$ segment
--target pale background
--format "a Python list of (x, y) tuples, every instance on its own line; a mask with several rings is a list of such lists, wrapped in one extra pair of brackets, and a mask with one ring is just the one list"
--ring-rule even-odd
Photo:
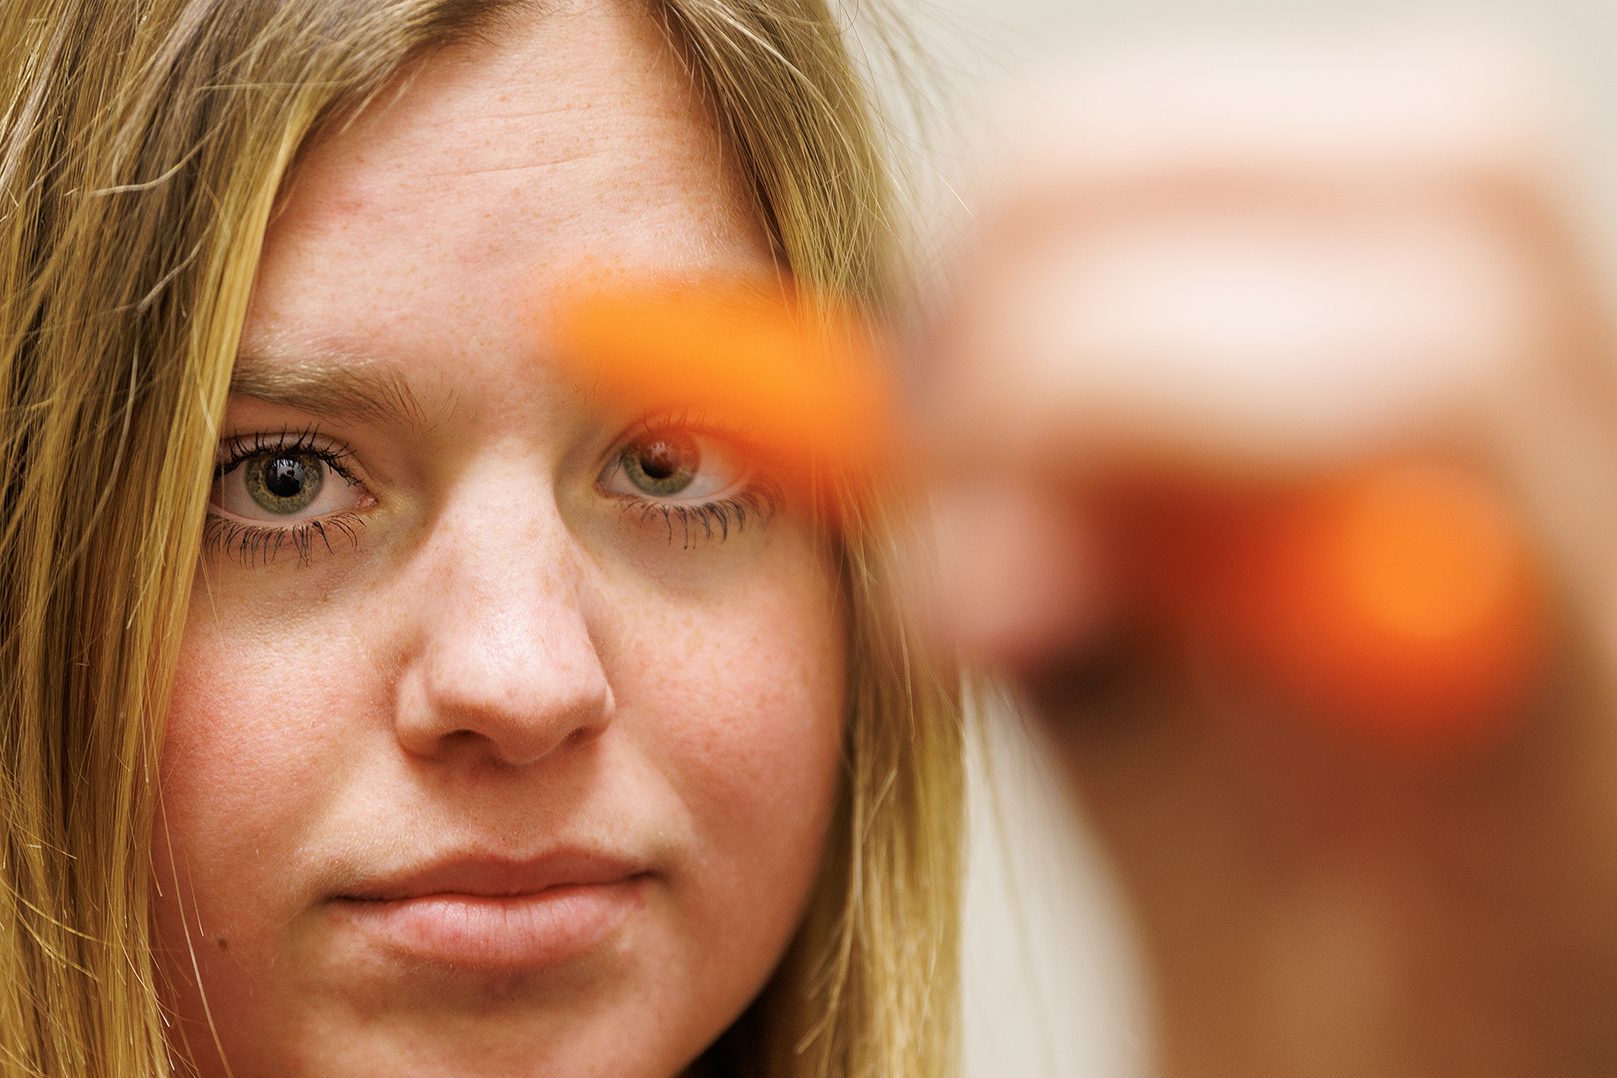
[[(973, 844), (967, 892), (965, 1047), (966, 1078), (1148, 1078), (1150, 1043), (1148, 996), (1136, 959), (1124, 907), (1089, 836), (1069, 814), (1061, 791), (1018, 726), (1002, 717), (990, 722), (992, 784), (983, 781), (984, 767), (978, 759), (971, 805)], [(911, 0), (901, 0), (920, 30), (923, 47), (934, 59), (943, 85), (933, 90), (935, 135), (930, 165), (945, 190), (964, 174), (983, 101), (1010, 102), (1035, 94), (1033, 69), (1070, 66), (1081, 51), (1164, 27), (1278, 20), (1292, 24), (1434, 11), (1502, 21), (1545, 57), (1575, 109), (1571, 150), (1581, 171), (1577, 181), (1594, 248), (1608, 267), (1617, 266), (1617, 0), (1510, 0), (1439, 7), (1387, 0)]]

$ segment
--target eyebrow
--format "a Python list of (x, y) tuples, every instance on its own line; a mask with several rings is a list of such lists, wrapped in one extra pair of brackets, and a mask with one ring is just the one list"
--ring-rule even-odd
[(310, 412), (366, 423), (403, 426), (417, 430), (426, 426), (425, 411), (399, 372), (379, 369), (362, 360), (358, 361), (328, 357), (309, 357), (288, 362), (252, 353), (237, 355), (229, 392)]

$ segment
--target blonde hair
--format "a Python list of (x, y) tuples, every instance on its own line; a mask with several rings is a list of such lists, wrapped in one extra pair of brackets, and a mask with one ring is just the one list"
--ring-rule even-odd
[[(0, 7), (0, 520), (0, 1075), (163, 1075), (182, 1068), (168, 1039), (152, 956), (152, 832), (164, 712), (202, 535), (216, 436), (262, 241), (283, 180), (310, 136), (375, 95), (414, 54), (460, 35), (495, 32), (503, 0), (9, 0)], [(948, 681), (911, 650), (894, 580), (904, 539), (894, 496), (847, 492), (840, 516), (840, 575), (851, 626), (845, 772), (837, 825), (803, 925), (764, 993), (705, 1058), (713, 1074), (940, 1077), (953, 1071), (962, 775), (957, 707)], [(651, 8), (714, 110), (791, 274), (840, 299), (879, 305), (889, 284), (891, 196), (872, 114), (832, 13), (818, 0), (655, 0)]]

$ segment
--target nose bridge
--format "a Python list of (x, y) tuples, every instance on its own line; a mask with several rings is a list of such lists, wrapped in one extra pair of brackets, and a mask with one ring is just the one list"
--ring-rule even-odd
[(399, 740), (411, 753), (432, 758), (469, 752), (489, 754), (504, 763), (521, 764), (540, 759), (561, 744), (600, 732), (611, 718), (611, 692), (591, 631), (585, 567), (557, 506), (551, 483), (512, 467), (461, 482), (454, 497), (442, 507), (405, 586), (415, 593), (408, 601), (419, 629), (400, 684), (396, 721)]

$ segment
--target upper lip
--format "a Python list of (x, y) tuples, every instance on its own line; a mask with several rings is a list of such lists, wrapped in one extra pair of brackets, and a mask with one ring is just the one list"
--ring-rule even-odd
[(394, 901), (437, 895), (458, 895), (495, 898), (528, 895), (556, 887), (612, 884), (646, 874), (647, 867), (622, 856), (591, 851), (561, 850), (526, 859), (474, 854), (455, 854), (433, 859), (418, 867), (381, 871), (362, 880), (334, 897), (353, 900)]

